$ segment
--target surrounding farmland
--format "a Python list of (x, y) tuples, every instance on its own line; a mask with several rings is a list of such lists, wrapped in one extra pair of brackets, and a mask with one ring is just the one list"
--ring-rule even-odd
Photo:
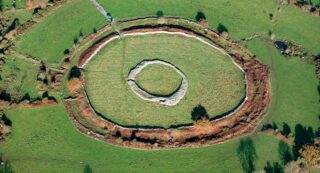
[(24, 0), (3, 0), (3, 3), (5, 10), (9, 10), (13, 8), (15, 8), (20, 9), (25, 7), (25, 5), (26, 1)]
[[(123, 172), (123, 170), (127, 170), (131, 172), (196, 172), (194, 171), (209, 172), (215, 170), (219, 172), (243, 172), (236, 154), (236, 148), (239, 142), (238, 138), (226, 143), (201, 148), (172, 150), (154, 151), (145, 151), (122, 148), (109, 145), (84, 136), (75, 129), (68, 118), (62, 105), (48, 107), (27, 109), (17, 109), (7, 112), (14, 125), (13, 133), (9, 139), (4, 143), (0, 145), (0, 149), (12, 162), (12, 164), (17, 172), (81, 172), (85, 164), (89, 164), (93, 168), (94, 172)], [(279, 159), (277, 152), (278, 148), (278, 140), (270, 136), (263, 134), (259, 134), (254, 139), (258, 157), (257, 164), (257, 170), (263, 169), (267, 161), (278, 161)], [(224, 164), (220, 164), (222, 160)]]
[[(172, 1), (167, 0), (154, 2), (143, 0), (135, 1), (135, 3), (126, 0), (116, 1), (118, 0), (104, 1), (100, 0), (101, 5), (105, 7), (116, 19), (127, 19), (136, 17), (155, 16), (158, 11), (162, 11), (165, 16), (174, 16), (188, 18), (194, 20), (198, 11), (203, 12), (211, 28), (217, 28), (222, 25), (226, 27), (232, 38), (239, 39), (245, 38), (257, 33), (266, 33), (273, 31), (273, 27), (276, 22), (274, 33), (277, 37), (291, 39), (308, 48), (314, 53), (320, 53), (319, 47), (315, 46), (320, 37), (317, 30), (320, 26), (320, 22), (314, 16), (310, 16), (307, 12), (302, 12), (293, 7), (288, 7), (284, 6), (279, 13), (276, 8), (280, 5), (275, 1), (266, 1), (259, 0), (243, 2), (237, 1), (233, 2), (220, 0), (216, 1), (207, 0), (205, 1), (182, 1), (184, 0)], [(102, 15), (87, 1), (74, 0), (63, 7), (53, 11), (51, 15), (38, 24), (29, 32), (24, 35), (18, 43), (16, 49), (22, 52), (30, 55), (38, 59), (43, 60), (55, 64), (59, 63), (65, 50), (71, 47), (75, 38), (78, 37), (81, 31), (85, 34), (92, 32), (94, 28), (98, 28), (106, 23)], [(270, 21), (269, 14), (278, 14), (279, 19), (274, 22)], [(308, 29), (298, 29), (301, 27), (290, 27), (292, 23), (297, 26), (305, 25)], [(145, 8), (139, 8), (143, 2)], [(303, 41), (299, 35), (305, 35)], [(302, 17), (304, 20), (295, 20)], [(52, 29), (47, 31), (47, 27)], [(39, 37), (38, 33), (42, 34)], [(241, 10), (244, 8), (248, 10)]]
[[(168, 0), (153, 2), (154, 1), (139, 0), (133, 4), (125, 0), (120, 1), (114, 0), (107, 1), (99, 0), (100, 3), (114, 15), (117, 19), (150, 16), (156, 16), (157, 11), (163, 11), (164, 16), (175, 16), (188, 18), (194, 20), (198, 12), (203, 12), (211, 28), (218, 28), (219, 24), (225, 25), (231, 37), (237, 39), (247, 38), (255, 33), (268, 33), (270, 30), (277, 37), (290, 39), (308, 48), (314, 53), (320, 54), (320, 49), (317, 43), (320, 38), (319, 30), (320, 24), (318, 17), (309, 15), (308, 12), (303, 12), (294, 7), (282, 6), (279, 11), (277, 9), (280, 5), (275, 1), (250, 0), (240, 1), (230, 1), (218, 0), (214, 1), (208, 0), (187, 0), (189, 1), (182, 0), (172, 1)], [(270, 14), (276, 15), (275, 23), (269, 18)], [(143, 3), (146, 8), (138, 8)]]
[(37, 82), (37, 69), (38, 71), (37, 65), (30, 63), (16, 57), (17, 56), (12, 56), (5, 59), (4, 58), (5, 63), (2, 68), (1, 78), (0, 83), (0, 88), (1, 90), (6, 89), (8, 93), (12, 94), (11, 95), (11, 99), (15, 101), (19, 100), (25, 96), (33, 98), (39, 97), (40, 95), (38, 92), (37, 87), (38, 89)]
[[(268, 168), (287, 170), (289, 163), (298, 164), (295, 159), (307, 161), (298, 151), (304, 145), (320, 146), (320, 83), (316, 71), (320, 66), (320, 18), (291, 4), (282, 4), (282, 0), (162, 0), (158, 1), (144, 0), (97, 0), (109, 14), (111, 31), (105, 31), (109, 22), (89, 0), (50, 1), (47, 9), (25, 9), (26, 0), (0, 0), (4, 6), (0, 22), (6, 21), (7, 27), (1, 23), (0, 52), (0, 152), (0, 173), (8, 160), (16, 173), (33, 172), (57, 172), (74, 173), (83, 172), (86, 165), (90, 166), (94, 173), (107, 172), (187, 172), (231, 172), (235, 173), (252, 172), (268, 172)], [(84, 119), (76, 120), (75, 116), (83, 115), (91, 118), (92, 109), (78, 100), (86, 98), (79, 94), (83, 83), (88, 97), (94, 109), (108, 119), (120, 124), (141, 128), (147, 127), (157, 132), (155, 127), (194, 123), (196, 134), (202, 135), (204, 129), (209, 129), (207, 116), (194, 121), (193, 112), (212, 117), (223, 114), (235, 108), (245, 96), (244, 74), (232, 62), (229, 57), (214, 49), (193, 39), (176, 35), (158, 34), (121, 37), (111, 42), (100, 50), (83, 69), (76, 67), (78, 58), (88, 47), (107, 33), (118, 31), (118, 21), (146, 17), (155, 17), (156, 25), (164, 25), (169, 16), (197, 21), (201, 25), (216, 30), (222, 37), (254, 54), (253, 58), (268, 66), (269, 70), (270, 89), (271, 99), (267, 112), (257, 126), (250, 118), (237, 121), (231, 127), (247, 123), (252, 127), (245, 136), (236, 137), (221, 143), (202, 147), (186, 148), (142, 150), (116, 146), (93, 138), (95, 133), (102, 136), (103, 141), (109, 136), (125, 146), (129, 142), (135, 143), (144, 142), (154, 146), (158, 145), (154, 136), (147, 138), (137, 138), (137, 130), (130, 136), (126, 137), (118, 131), (108, 131), (108, 126), (99, 126), (86, 129), (90, 124)], [(173, 64), (187, 76), (189, 85), (186, 94), (178, 104), (172, 107), (142, 100), (127, 85), (128, 72), (140, 62), (147, 59), (160, 59)], [(137, 84), (152, 94), (171, 94), (179, 85), (182, 79), (172, 69), (156, 65), (147, 67), (138, 75)], [(274, 44), (275, 39), (294, 43), (306, 50), (308, 54), (298, 57), (281, 54)], [(196, 136), (203, 146), (205, 140), (218, 139), (222, 136)], [(164, 130), (179, 136), (185, 129), (173, 128)], [(304, 163), (311, 173), (320, 173), (320, 169)], [(74, 104), (71, 111), (78, 115), (71, 116), (66, 103), (67, 99)], [(5, 32), (15, 20), (19, 21), (10, 34)], [(4, 127), (11, 126), (10, 134), (2, 135)], [(229, 123), (222, 123), (222, 131), (227, 131)], [(320, 0), (309, 0), (315, 5), (320, 5)], [(53, 104), (47, 105), (48, 98), (53, 100)], [(171, 143), (178, 143), (172, 138), (168, 138)], [(260, 110), (249, 112), (259, 115)], [(253, 95), (262, 91), (249, 91)], [(210, 129), (219, 130), (213, 124)], [(255, 83), (259, 86), (259, 80), (253, 79)], [(233, 46), (228, 45), (221, 48), (228, 48)], [(232, 56), (241, 56), (236, 52)], [(98, 123), (94, 117), (91, 121)]]
[[(215, 49), (190, 38), (161, 34), (159, 35), (153, 35), (126, 37), (119, 41), (113, 41), (100, 51), (89, 63), (86, 67), (86, 89), (91, 102), (96, 110), (114, 121), (124, 125), (146, 125), (163, 126), (167, 127), (174, 124), (183, 124), (192, 122), (191, 117), (191, 112), (196, 106), (201, 105), (206, 109), (211, 118), (229, 111), (236, 107), (244, 97), (245, 93), (244, 75), (240, 69), (232, 63), (230, 58)], [(180, 102), (179, 104), (173, 107), (167, 107), (156, 103), (143, 101), (133, 93), (127, 84), (127, 76), (130, 69), (134, 67), (144, 59), (160, 59), (172, 63), (176, 66), (188, 76), (189, 85), (187, 94)], [(175, 44), (175, 49), (170, 48)]]
[(276, 122), (280, 127), (284, 123), (289, 124), (293, 130), (294, 126), (300, 123), (306, 126), (310, 126), (316, 129), (320, 126), (320, 123), (318, 117), (320, 111), (319, 100), (319, 95), (317, 92), (318, 82), (315, 73), (315, 66), (306, 60), (298, 58), (299, 57), (287, 58), (283, 57), (271, 44), (260, 40), (255, 40), (250, 42), (249, 43), (249, 49), (256, 53), (259, 59), (264, 63), (269, 65), (271, 69), (272, 98), (272, 102), (266, 119)]
[(76, 40), (80, 37), (90, 33), (94, 32), (94, 29), (98, 29), (106, 23), (105, 19), (92, 5), (89, 1), (77, 0), (69, 2), (63, 6), (58, 8), (51, 11), (51, 14), (36, 25), (19, 40), (15, 48), (20, 52), (30, 55), (38, 60), (42, 60), (52, 65), (57, 65), (61, 62), (64, 55), (66, 49), (70, 49)]

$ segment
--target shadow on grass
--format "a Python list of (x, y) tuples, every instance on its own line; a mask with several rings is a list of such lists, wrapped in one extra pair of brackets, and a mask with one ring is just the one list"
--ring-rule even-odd
[(197, 13), (195, 17), (196, 21), (198, 21), (198, 22), (202, 20), (206, 20), (206, 17), (204, 13), (200, 11), (198, 12)]
[(218, 27), (217, 25), (217, 30), (219, 34), (223, 33), (224, 32), (228, 32), (228, 30), (226, 26), (221, 23), (219, 23)]
[(265, 173), (284, 173), (284, 169), (282, 165), (281, 165), (277, 162), (273, 162), (272, 166), (271, 163), (268, 161), (266, 166), (264, 168)]
[(292, 148), (286, 143), (282, 141), (279, 141), (278, 150), (279, 155), (280, 159), (283, 162), (281, 163), (285, 165), (294, 159), (292, 152)]
[(246, 173), (250, 173), (254, 172), (255, 168), (255, 165), (254, 165), (257, 158), (258, 158), (253, 140), (249, 138), (245, 138), (240, 140), (240, 144), (237, 149), (237, 154), (240, 161), (241, 165), (243, 169)]
[(208, 113), (207, 112), (205, 108), (206, 107), (204, 107), (200, 104), (194, 108), (191, 113), (191, 119), (194, 121), (196, 121), (200, 119), (209, 119)]

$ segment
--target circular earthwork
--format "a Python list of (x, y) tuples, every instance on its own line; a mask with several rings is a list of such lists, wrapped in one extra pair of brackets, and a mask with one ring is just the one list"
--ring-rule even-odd
[[(108, 32), (108, 29), (102, 30), (102, 36), (97, 38), (95, 43), (85, 51), (83, 52), (78, 61), (78, 67), (83, 69), (82, 81), (84, 86), (82, 90), (76, 98), (64, 101), (66, 107), (69, 115), (75, 125), (80, 131), (97, 139), (105, 141), (112, 144), (130, 147), (147, 149), (162, 148), (169, 148), (197, 146), (221, 142), (251, 132), (265, 113), (270, 100), (269, 71), (267, 67), (256, 60), (252, 54), (244, 49), (238, 44), (224, 38), (218, 34), (216, 32), (192, 22), (183, 19), (167, 18), (161, 19), (161, 24), (159, 24), (159, 19), (153, 18), (138, 19), (121, 22), (122, 30), (120, 37), (117, 33)], [(245, 97), (230, 110), (220, 115), (212, 117), (204, 121), (184, 124), (173, 125), (169, 127), (161, 127), (150, 125), (124, 125), (100, 113), (96, 108), (86, 90), (90, 74), (90, 70), (85, 67), (88, 63), (100, 59), (95, 57), (105, 47), (114, 48), (114, 45), (106, 46), (116, 40), (122, 40), (127, 37), (136, 40), (135, 36), (153, 35), (151, 34), (161, 34), (181, 36), (191, 38), (218, 51), (229, 58), (233, 64), (245, 74)], [(178, 62), (160, 58), (153, 58), (157, 60), (148, 62), (163, 63), (179, 70), (176, 71), (185, 79), (186, 90), (181, 90), (183, 97), (179, 97), (178, 105), (188, 98), (188, 93), (191, 92), (193, 82), (189, 78), (189, 74)], [(131, 93), (138, 97), (130, 86), (136, 86), (131, 82), (135, 78), (135, 70), (139, 71), (138, 66), (144, 63), (146, 59), (137, 59), (128, 63), (126, 70), (122, 71), (125, 79), (125, 83)], [(155, 102), (149, 104), (155, 104), (166, 107), (177, 107), (164, 105)], [(150, 102), (140, 98), (141, 102), (149, 103)], [(135, 67), (131, 71), (129, 67)], [(183, 87), (183, 81), (179, 89)], [(112, 68), (105, 67), (110, 71)], [(129, 46), (121, 44), (124, 47)], [(76, 113), (72, 110), (78, 110)], [(156, 98), (151, 95), (151, 98)]]

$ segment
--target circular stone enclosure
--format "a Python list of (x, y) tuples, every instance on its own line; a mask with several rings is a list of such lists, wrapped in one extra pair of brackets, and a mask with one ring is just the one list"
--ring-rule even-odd
[(135, 79), (135, 81), (139, 87), (146, 91), (147, 92), (152, 95), (167, 97), (171, 95), (176, 91), (178, 90), (181, 84), (182, 78), (174, 69), (168, 66), (160, 64), (154, 63), (156, 64), (151, 64), (142, 69), (137, 75)]
[[(218, 117), (237, 108), (243, 101), (246, 95), (245, 75), (241, 68), (223, 51), (213, 46), (191, 37), (177, 33), (147, 32), (135, 35), (135, 33), (123, 34), (120, 39), (109, 39), (100, 49), (96, 50), (84, 68), (86, 77), (85, 89), (90, 102), (95, 111), (106, 118), (121, 125), (128, 126), (141, 126), (168, 127), (192, 123), (192, 113), (194, 109), (200, 105), (204, 107), (210, 118)], [(184, 78), (178, 91), (174, 93), (170, 99), (155, 97), (139, 91), (132, 90), (134, 83), (128, 84), (128, 75), (131, 69), (141, 62), (151, 58), (163, 62), (171, 62), (166, 64), (178, 69), (177, 72)], [(142, 98), (137, 95), (142, 93), (146, 96)], [(158, 101), (165, 103), (160, 105)], [(134, 88), (139, 90), (139, 86)]]
[[(128, 76), (128, 83), (133, 92), (138, 95), (141, 99), (148, 101), (154, 102), (158, 102), (161, 104), (169, 106), (173, 106), (179, 103), (179, 102), (185, 95), (187, 91), (188, 86), (188, 82), (187, 78), (183, 73), (183, 72), (173, 65), (167, 62), (160, 60), (143, 60), (131, 70)], [(182, 77), (182, 79), (181, 83), (176, 90), (177, 91), (171, 92), (173, 93), (168, 96), (160, 96), (152, 94), (148, 92), (139, 86), (136, 82), (136, 77), (143, 69), (152, 64), (160, 64), (171, 68)]]
[[(81, 132), (102, 141), (121, 146), (148, 149), (155, 149), (200, 146), (222, 142), (232, 138), (246, 134), (254, 130), (262, 117), (266, 113), (270, 98), (269, 69), (254, 58), (254, 55), (235, 42), (226, 39), (214, 31), (187, 20), (172, 18), (147, 18), (145, 19), (137, 19), (121, 22), (125, 26), (119, 40), (119, 35), (112, 33), (108, 26), (101, 31), (103, 35), (95, 39), (95, 43), (83, 52), (78, 60), (78, 67), (84, 69), (84, 74), (81, 78), (85, 88), (81, 88), (75, 99), (64, 99), (64, 104), (73, 123)], [(212, 93), (206, 93), (204, 80), (211, 86), (219, 82), (210, 83), (211, 78), (218, 79), (214, 76), (224, 76), (221, 72), (221, 59), (226, 60), (229, 58), (244, 74), (245, 86), (245, 97), (231, 110), (220, 115), (216, 116), (208, 109), (210, 121), (185, 124), (163, 128), (151, 125), (143, 126), (138, 124), (132, 125), (132, 118), (129, 125), (118, 123), (124, 118), (122, 109), (127, 109), (128, 105), (134, 118), (143, 123), (162, 121), (167, 119), (173, 124), (172, 117), (164, 111), (180, 108), (186, 102), (194, 105), (198, 102), (192, 102), (193, 90), (201, 91), (197, 98), (206, 107), (200, 106), (202, 111), (209, 106), (204, 104), (205, 96), (210, 95), (215, 101), (215, 95), (211, 95), (216, 90), (208, 90)], [(189, 87), (185, 97), (175, 106), (167, 106), (142, 100), (128, 87), (127, 80), (129, 69), (145, 59), (139, 59), (142, 55), (150, 57), (172, 63), (181, 69), (188, 78)], [(169, 35), (182, 36), (194, 39), (216, 50), (215, 54), (208, 54), (210, 58), (204, 56), (207, 52), (192, 44), (180, 41), (176, 38), (170, 41), (166, 38), (165, 34)], [(100, 105), (92, 103), (97, 100), (101, 96), (101, 103), (111, 101), (113, 107), (117, 108), (119, 117), (99, 113), (95, 107)], [(158, 116), (144, 116), (151, 104), (154, 112), (161, 111), (161, 119), (154, 119)], [(230, 85), (223, 85), (223, 90), (219, 90), (220, 93), (235, 84), (233, 80)], [(101, 95), (92, 95), (90, 88), (95, 90)], [(139, 38), (148, 35), (152, 38), (140, 40)], [(166, 59), (170, 55), (176, 55), (175, 59)], [(216, 70), (214, 74), (206, 75), (210, 70)], [(226, 76), (222, 82), (227, 82), (230, 76)], [(161, 40), (153, 37), (161, 34)], [(88, 87), (88, 82), (91, 78), (92, 86)], [(109, 95), (119, 96), (113, 100)], [(137, 104), (136, 98), (141, 101), (141, 105)], [(180, 54), (174, 53), (177, 47)], [(200, 50), (194, 54), (189, 51)], [(143, 109), (134, 107), (144, 105)], [(135, 37), (133, 43), (129, 37)], [(206, 80), (199, 78), (204, 75)], [(217, 48), (216, 44), (224, 49)], [(213, 59), (216, 64), (211, 64)], [(177, 22), (183, 24), (177, 26)], [(221, 55), (227, 55), (226, 59)], [(162, 109), (156, 110), (157, 106)], [(141, 113), (136, 115), (132, 112)], [(107, 70), (110, 76), (106, 75)], [(120, 121), (115, 121), (118, 117)], [(87, 123), (82, 124), (83, 120)], [(193, 76), (196, 73), (201, 74)], [(214, 107), (215, 103), (210, 105)]]

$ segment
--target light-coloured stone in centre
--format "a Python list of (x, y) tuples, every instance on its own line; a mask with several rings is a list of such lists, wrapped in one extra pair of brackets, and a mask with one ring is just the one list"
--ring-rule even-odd
[[(138, 64), (129, 72), (128, 79), (128, 83), (133, 92), (137, 95), (142, 99), (148, 101), (154, 102), (158, 102), (161, 104), (169, 106), (173, 106), (179, 103), (181, 99), (185, 96), (188, 86), (188, 82), (187, 78), (181, 70), (180, 70), (175, 66), (167, 62), (160, 60), (144, 60)], [(149, 94), (141, 88), (139, 87), (135, 81), (136, 76), (147, 66), (152, 64), (160, 64), (173, 68), (182, 78), (181, 84), (178, 90), (171, 95), (172, 96), (165, 97), (161, 97)]]

